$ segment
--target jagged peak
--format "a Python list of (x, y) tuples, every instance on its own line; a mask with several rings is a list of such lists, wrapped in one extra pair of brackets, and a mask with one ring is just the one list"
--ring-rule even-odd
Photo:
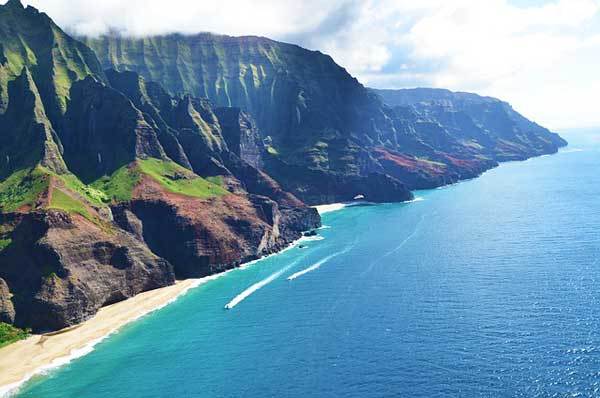
[(24, 9), (24, 7), (21, 1), (19, 0), (10, 0), (4, 4), (4, 7), (15, 9)]

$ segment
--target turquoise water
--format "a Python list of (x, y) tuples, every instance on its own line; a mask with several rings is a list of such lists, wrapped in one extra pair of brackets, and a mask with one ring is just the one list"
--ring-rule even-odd
[[(92, 353), (27, 384), (19, 397), (384, 397), (460, 397), (600, 396), (600, 135), (567, 135), (573, 144), (562, 153), (523, 162), (507, 163), (479, 178), (442, 189), (417, 193), (424, 200), (413, 203), (350, 208), (324, 215), (323, 240), (306, 242), (306, 249), (295, 248), (219, 278), (189, 292), (177, 302), (130, 325), (98, 345)], [(231, 310), (223, 308), (237, 297)]]

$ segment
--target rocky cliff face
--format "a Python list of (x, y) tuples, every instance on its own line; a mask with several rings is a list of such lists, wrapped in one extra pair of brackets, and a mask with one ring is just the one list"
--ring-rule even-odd
[(55, 123), (65, 111), (72, 83), (88, 75), (92, 74), (103, 81), (103, 71), (94, 53), (85, 45), (66, 34), (45, 14), (30, 6), (25, 9), (19, 0), (11, 0), (0, 8), (0, 113), (8, 107), (8, 83), (20, 75), (24, 67), (29, 68), (33, 80), (37, 86), (50, 122)]
[[(462, 108), (460, 113), (450, 112), (447, 107), (419, 106), (411, 102), (400, 104), (389, 101), (390, 96), (367, 89), (328, 56), (293, 45), (258, 37), (234, 37), (203, 34), (187, 36), (175, 34), (142, 38), (129, 38), (116, 35), (83, 39), (97, 54), (104, 67), (125, 71), (136, 71), (148, 79), (160, 83), (172, 94), (191, 93), (196, 96), (208, 98), (218, 105), (237, 107), (255, 117), (263, 141), (267, 146), (264, 164), (265, 171), (278, 179), (286, 189), (308, 203), (350, 199), (360, 193), (372, 200), (403, 200), (411, 196), (406, 188), (432, 187), (472, 177), (504, 160), (519, 159), (555, 151), (564, 143), (560, 138), (511, 111), (508, 105), (498, 101), (483, 105), (473, 102)], [(305, 175), (317, 176), (328, 183), (308, 184)], [(380, 95), (385, 95), (386, 105)]]
[(103, 306), (128, 298), (142, 291), (153, 289), (173, 283), (174, 277), (172, 266), (165, 260), (152, 253), (146, 246), (132, 235), (106, 224), (96, 224), (89, 222), (79, 214), (50, 210), (25, 214), (11, 214), (0, 216), (1, 225), (14, 225), (10, 245), (0, 252), (1, 274), (12, 296), (14, 315), (12, 320), (15, 325), (31, 327), (35, 330), (50, 330), (59, 329), (83, 321)]
[(470, 93), (457, 92), (441, 89), (418, 88), (401, 90), (374, 90), (388, 106), (395, 107), (397, 111), (406, 112), (408, 108), (422, 117), (443, 126), (448, 135), (456, 140), (462, 140), (472, 147), (473, 151), (484, 155), (497, 161), (522, 160), (532, 156), (554, 152), (560, 147), (567, 145), (567, 142), (558, 135), (527, 119), (517, 112), (507, 103), (492, 97), (484, 97)]
[(257, 169), (261, 169), (263, 166), (264, 146), (258, 129), (252, 117), (238, 108), (221, 107), (216, 110), (216, 114), (220, 122), (223, 129), (224, 138), (228, 145), (230, 150), (241, 159)]
[[(64, 34), (48, 17), (14, 0), (0, 8), (1, 59), (0, 78), (0, 106), (0, 220), (0, 321), (39, 331), (59, 329), (83, 321), (105, 305), (131, 297), (140, 292), (172, 284), (175, 279), (208, 275), (278, 250), (300, 237), (303, 230), (320, 226), (320, 216), (257, 167), (265, 150), (252, 117), (236, 109), (215, 109), (209, 101), (189, 95), (173, 98), (157, 83), (148, 83), (136, 73), (103, 72), (89, 48)], [(47, 63), (52, 63), (51, 71), (42, 72)]]

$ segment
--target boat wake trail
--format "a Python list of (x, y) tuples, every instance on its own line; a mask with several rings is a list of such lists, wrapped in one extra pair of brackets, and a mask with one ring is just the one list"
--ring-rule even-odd
[(225, 305), (225, 309), (232, 309), (237, 305), (255, 292), (268, 284), (272, 282), (288, 270), (291, 266), (295, 265), (295, 262), (272, 274), (266, 278), (252, 285), (232, 299), (230, 302)]
[(322, 265), (335, 256), (331, 255), (319, 261), (311, 266), (307, 268), (297, 272), (287, 277), (287, 280), (293, 280), (309, 272), (313, 271), (317, 269)]
[(287, 277), (287, 280), (290, 281), (295, 279), (305, 274), (318, 269), (324, 264), (329, 261), (333, 258), (345, 253), (352, 249), (353, 245), (341, 251), (332, 254), (320, 260), (316, 263)]

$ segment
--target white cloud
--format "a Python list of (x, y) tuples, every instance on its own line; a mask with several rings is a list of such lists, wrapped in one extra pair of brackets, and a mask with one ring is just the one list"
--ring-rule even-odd
[(507, 100), (526, 115), (554, 128), (583, 125), (600, 125), (600, 113), (596, 109), (597, 97), (600, 92), (600, 81), (597, 77), (600, 66), (600, 0), (548, 0), (545, 4), (528, 7), (517, 7), (515, 2), (524, 0), (337, 0), (330, 1), (262, 0), (245, 1), (132, 0), (23, 0), (49, 13), (59, 24), (79, 33), (96, 34), (115, 28), (133, 35), (164, 33), (176, 31), (186, 33), (206, 31), (236, 35), (252, 34), (287, 40), (328, 53), (364, 83), (378, 87), (435, 86), (496, 96)]
[(88, 34), (92, 35), (105, 32), (110, 28), (115, 28), (131, 35), (154, 34), (172, 32), (192, 33), (209, 31), (234, 35), (252, 34), (263, 35), (280, 35), (293, 31), (309, 28), (328, 15), (335, 6), (335, 1), (326, 6), (315, 0), (300, 2), (288, 0), (275, 1), (271, 0), (259, 0), (247, 1), (225, 0), (210, 1), (200, 0), (22, 0), (24, 4), (30, 4), (49, 14), (60, 24), (79, 34)]

